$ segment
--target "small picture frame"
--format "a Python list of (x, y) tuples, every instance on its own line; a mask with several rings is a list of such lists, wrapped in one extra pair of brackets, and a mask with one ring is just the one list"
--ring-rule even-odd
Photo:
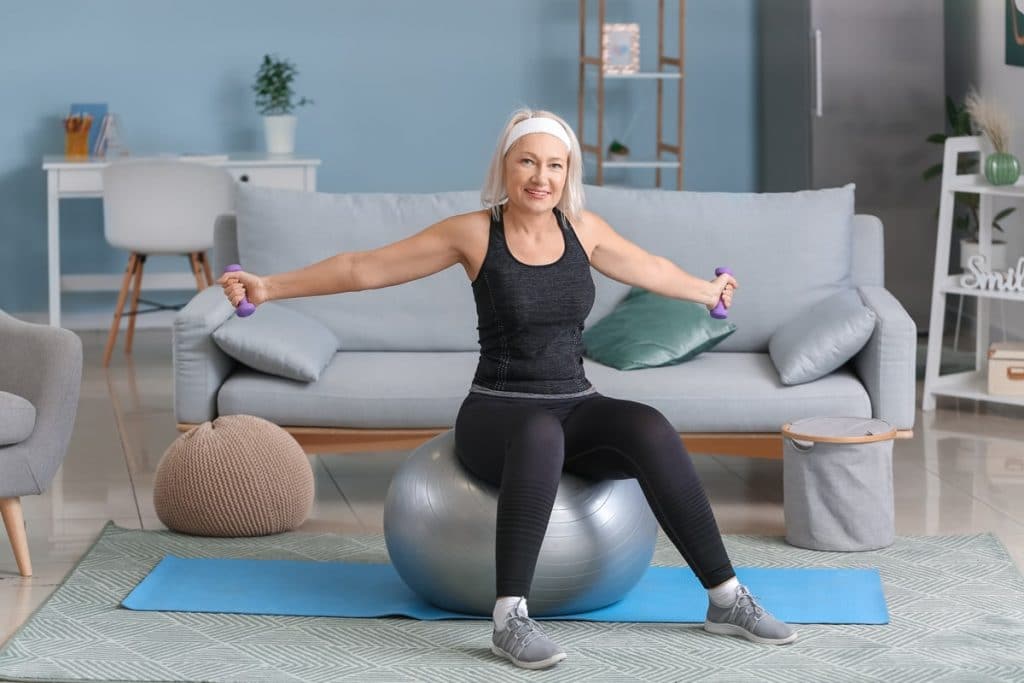
[(1024, 66), (1024, 0), (1006, 0), (1007, 10), (1005, 21), (1005, 65)]
[(602, 38), (602, 66), (604, 74), (631, 74), (639, 72), (639, 23), (607, 23), (603, 25)]

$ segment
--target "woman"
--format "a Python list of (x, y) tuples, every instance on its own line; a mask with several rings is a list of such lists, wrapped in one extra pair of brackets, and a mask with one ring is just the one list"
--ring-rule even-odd
[(625, 284), (714, 307), (720, 299), (729, 308), (737, 282), (730, 274), (710, 281), (691, 276), (664, 258), (650, 254), (617, 234), (601, 217), (583, 209), (581, 152), (572, 128), (550, 112), (523, 110), (514, 113), (499, 139), (482, 194), (485, 209), (447, 218), (404, 240), (366, 252), (341, 253), (297, 271), (263, 277), (243, 272), (226, 273), (219, 281), (234, 306), (244, 297), (256, 305), (268, 300), (382, 288), (421, 278), (458, 264), (465, 269), (476, 300), (481, 356), (471, 388), (458, 413), (455, 428), (456, 454), (469, 472), (499, 487), (496, 544), (497, 579), (492, 651), (524, 668), (548, 668), (567, 656), (528, 616), (527, 595), (562, 471), (594, 478), (637, 478), (660, 524), (710, 594), (705, 630), (772, 644), (792, 643), (797, 633), (765, 612), (736, 578), (702, 486), (677, 432), (657, 410), (639, 403), (601, 396), (588, 381), (583, 370), (581, 333), (595, 296), (590, 267)]

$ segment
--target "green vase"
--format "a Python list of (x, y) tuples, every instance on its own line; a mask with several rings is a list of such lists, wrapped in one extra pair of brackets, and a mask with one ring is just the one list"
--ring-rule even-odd
[(986, 158), (984, 170), (986, 178), (994, 185), (1010, 185), (1015, 183), (1020, 175), (1020, 165), (1016, 157), (1008, 153), (995, 153), (990, 155)]

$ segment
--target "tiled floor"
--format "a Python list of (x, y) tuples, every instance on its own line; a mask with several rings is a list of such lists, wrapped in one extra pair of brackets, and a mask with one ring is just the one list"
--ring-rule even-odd
[[(177, 435), (172, 409), (170, 333), (144, 329), (137, 334), (134, 359), (126, 359), (118, 348), (109, 372), (101, 368), (102, 333), (84, 333), (86, 361), (77, 421), (68, 456), (46, 495), (23, 498), (35, 575), (28, 579), (19, 578), (7, 538), (0, 539), (0, 641), (6, 640), (53, 590), (81, 556), (108, 519), (129, 528), (160, 528), (152, 503), (153, 474), (165, 448)], [(1024, 411), (995, 404), (943, 402), (935, 413), (918, 415), (914, 438), (895, 444), (896, 525), (899, 534), (947, 534), (993, 531), (1003, 540), (1020, 566), (1024, 566)], [(345, 532), (381, 531), (383, 499), (392, 473), (405, 455), (401, 452), (311, 457), (317, 481), (317, 503), (303, 529)], [(739, 458), (698, 456), (695, 460), (724, 533), (783, 534), (782, 462)]]

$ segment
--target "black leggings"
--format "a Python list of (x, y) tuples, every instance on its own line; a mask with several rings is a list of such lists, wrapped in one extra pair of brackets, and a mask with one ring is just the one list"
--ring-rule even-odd
[(569, 399), (499, 397), (471, 392), (460, 407), (455, 426), (456, 455), (472, 474), (499, 488), (496, 544), (497, 596), (527, 596), (562, 471), (594, 479), (637, 479), (658, 521), (705, 588), (713, 587), (735, 576), (702, 485), (677, 432), (661, 413), (645, 404), (593, 394)]

